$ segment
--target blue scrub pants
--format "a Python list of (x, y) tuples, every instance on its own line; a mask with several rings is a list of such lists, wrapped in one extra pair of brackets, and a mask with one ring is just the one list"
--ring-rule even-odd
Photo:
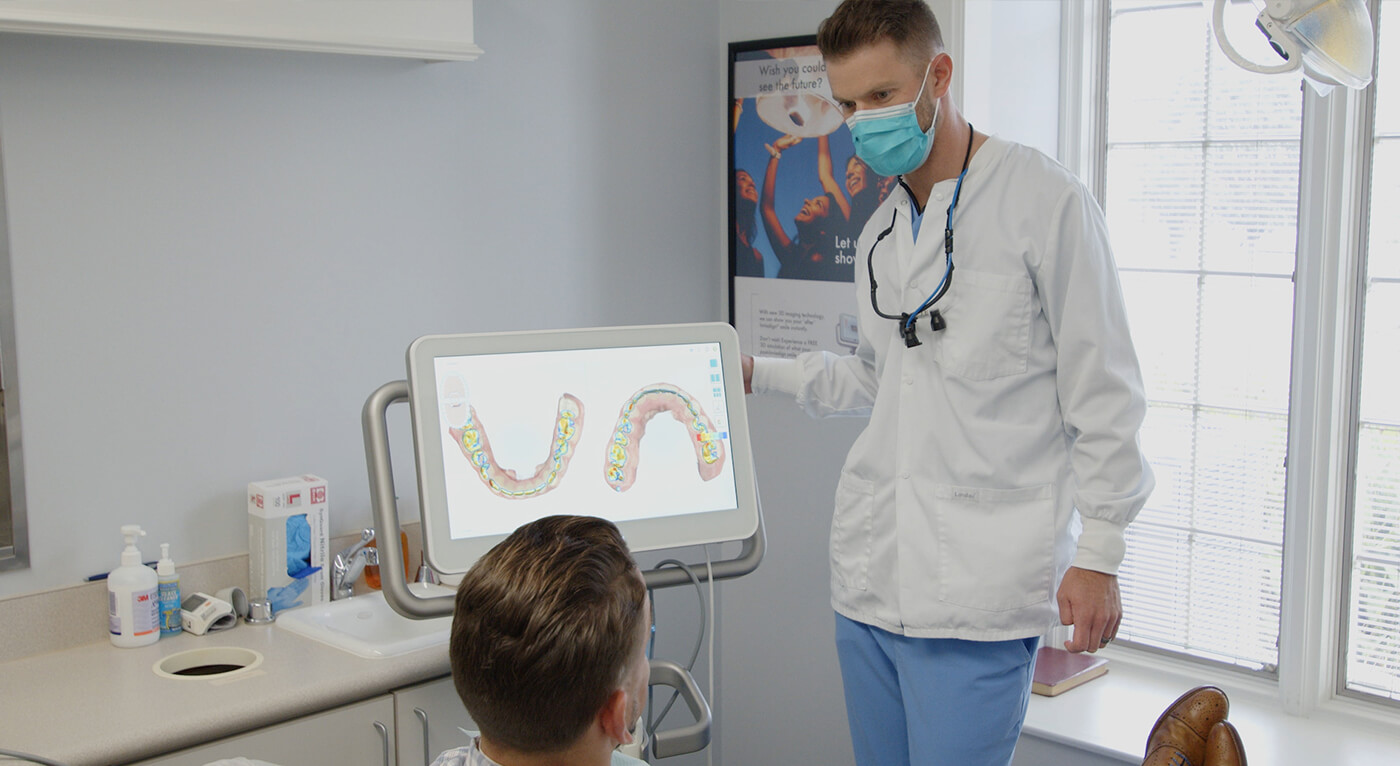
[(909, 638), (836, 615), (836, 641), (856, 762), (860, 766), (1006, 766), (1011, 760), (1027, 709), (1038, 638), (985, 642), (951, 639)]

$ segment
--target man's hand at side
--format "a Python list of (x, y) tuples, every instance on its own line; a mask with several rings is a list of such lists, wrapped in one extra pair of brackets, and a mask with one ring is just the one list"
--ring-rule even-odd
[(1121, 600), (1116, 576), (1071, 566), (1062, 580), (1057, 595), (1061, 624), (1074, 626), (1072, 639), (1063, 644), (1069, 652), (1095, 652), (1116, 637), (1122, 614)]

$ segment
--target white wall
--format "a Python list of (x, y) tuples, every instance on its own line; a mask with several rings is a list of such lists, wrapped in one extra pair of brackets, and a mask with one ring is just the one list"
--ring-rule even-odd
[[(834, 618), (829, 603), (827, 541), (836, 481), (847, 450), (864, 421), (814, 421), (798, 410), (791, 398), (752, 395), (747, 402), (768, 545), (764, 562), (754, 574), (725, 585), (721, 619), (724, 635), (720, 689), (717, 704), (723, 732), (718, 755), (720, 764), (852, 764), (853, 759), (833, 638)], [(720, 6), (720, 43), (812, 34), (837, 2), (723, 0)]]
[(1060, 87), (1060, 3), (1056, 0), (963, 0), (965, 21), (963, 33), (965, 52), (961, 59), (965, 81), (960, 100), (964, 114), (978, 131), (992, 133), (1036, 148), (1053, 158), (1058, 154)]
[[(427, 65), (411, 61), (12, 35), (0, 36), (0, 118), (9, 213), (32, 568), (0, 574), (0, 596), (65, 585), (116, 565), (122, 523), (144, 524), (148, 558), (167, 540), (178, 562), (246, 551), (245, 483), (309, 470), (330, 479), (334, 534), (370, 523), (359, 413), (374, 387), (404, 376), (403, 353), (423, 333), (720, 319), (719, 201), (712, 191), (722, 185), (713, 98), (722, 88), (722, 56), (709, 33), (719, 22), (712, 4), (608, 0), (518, 0), (477, 4), (477, 40), (487, 53), (476, 62)], [(400, 495), (415, 508), (406, 412), (394, 421)]]

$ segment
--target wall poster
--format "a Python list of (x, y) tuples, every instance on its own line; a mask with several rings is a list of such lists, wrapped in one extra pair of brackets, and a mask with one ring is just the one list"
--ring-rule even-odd
[(861, 229), (897, 179), (878, 176), (855, 155), (850, 134), (831, 96), (825, 68), (812, 35), (729, 44), (730, 166), (729, 210), (730, 318), (747, 353), (788, 358), (813, 349), (852, 354), (858, 340), (853, 270), (865, 264), (855, 245)]

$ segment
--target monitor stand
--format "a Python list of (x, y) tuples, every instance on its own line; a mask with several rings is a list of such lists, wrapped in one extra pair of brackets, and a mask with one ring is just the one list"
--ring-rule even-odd
[[(362, 417), (374, 525), (379, 531), (400, 529), (388, 441), (387, 412), (391, 404), (409, 401), (409, 384), (401, 380), (384, 384), (370, 396), (363, 408)], [(651, 745), (653, 753), (659, 758), (696, 752), (708, 746), (711, 736), (711, 714), (709, 706), (689, 672), (672, 662), (651, 660), (650, 684), (674, 687), (696, 720), (693, 724), (659, 733)], [(411, 591), (404, 573), (403, 551), (399, 545), (380, 545), (379, 549), (381, 586), (387, 602), (395, 612), (409, 619), (427, 619), (453, 614), (454, 596), (422, 597)], [(763, 557), (765, 546), (764, 528), (760, 509), (758, 526), (753, 535), (744, 540), (736, 558), (694, 564), (689, 567), (700, 581), (731, 579), (743, 576), (755, 570)], [(648, 570), (643, 573), (648, 588), (661, 588), (693, 583), (680, 567)]]

